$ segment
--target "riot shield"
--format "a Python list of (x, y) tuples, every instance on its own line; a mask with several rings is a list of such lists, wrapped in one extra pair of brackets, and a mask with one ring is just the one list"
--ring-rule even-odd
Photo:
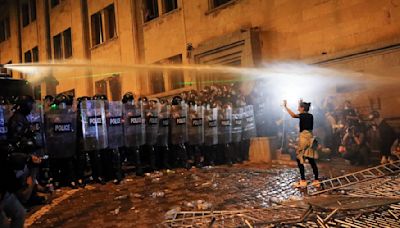
[(232, 108), (228, 106), (220, 109), (218, 115), (218, 129), (219, 135), (218, 140), (219, 144), (227, 144), (232, 142)]
[(232, 142), (239, 143), (237, 142), (241, 142), (242, 138), (242, 134), (243, 116), (244, 116), (243, 112), (243, 108), (234, 108), (232, 114)]
[(85, 100), (81, 102), (81, 118), (82, 122), (83, 144), (83, 149), (87, 151), (99, 150), (107, 148), (108, 144), (107, 126), (106, 122), (105, 109), (105, 104), (103, 100)]
[(141, 146), (145, 144), (145, 122), (143, 108), (141, 104), (140, 103), (135, 105), (126, 103), (128, 104), (124, 104), (124, 130), (125, 146), (130, 147), (136, 147)]
[(257, 135), (260, 136), (265, 136), (267, 135), (266, 131), (267, 132), (268, 125), (267, 120), (268, 115), (267, 114), (266, 101), (265, 103), (266, 98), (264, 97), (260, 97), (255, 104), (253, 104), (254, 109), (255, 125), (256, 123)]
[(122, 102), (118, 101), (109, 101), (111, 102), (106, 102), (106, 118), (108, 130), (108, 148), (112, 149), (116, 149), (123, 146), (124, 144), (123, 132), (122, 117)]
[(43, 156), (45, 148), (44, 147), (45, 140), (44, 139), (44, 131), (43, 127), (44, 123), (43, 118), (43, 107), (40, 101), (36, 101), (33, 106), (33, 108), (31, 112), (27, 117), (27, 118), (30, 123), (31, 131), (32, 131), (35, 143), (37, 147), (39, 148), (35, 149), (34, 153), (40, 156)]
[(187, 124), (188, 128), (188, 141), (189, 145), (202, 145), (204, 142), (204, 106), (193, 105), (188, 108), (188, 120)]
[(169, 136), (170, 116), (170, 106), (166, 104), (163, 104), (159, 106), (159, 123), (157, 145), (162, 146), (168, 146), (169, 142)]
[(218, 109), (216, 108), (211, 108), (207, 106), (204, 113), (204, 141), (205, 145), (209, 146), (212, 145), (217, 145), (218, 143)]
[(8, 127), (7, 129), (8, 121), (12, 115), (12, 106), (10, 105), (0, 105), (0, 141), (6, 141), (7, 139)]
[(243, 127), (242, 138), (243, 140), (247, 140), (253, 137), (256, 137), (257, 133), (256, 132), (255, 120), (254, 116), (253, 105), (248, 105), (244, 107), (243, 118)]
[(145, 124), (146, 140), (146, 144), (149, 145), (153, 146), (157, 143), (157, 139), (159, 126), (159, 111), (160, 111), (158, 103), (150, 103), (148, 104), (147, 104), (144, 111), (145, 113)]
[(68, 158), (73, 157), (76, 153), (77, 121), (77, 113), (73, 111), (71, 107), (67, 107), (64, 109), (49, 109), (45, 114), (45, 124), (46, 146), (47, 154), (52, 158)]
[(172, 105), (171, 110), (171, 143), (174, 145), (179, 145), (187, 142), (188, 138), (187, 125), (187, 105), (184, 103), (177, 105)]

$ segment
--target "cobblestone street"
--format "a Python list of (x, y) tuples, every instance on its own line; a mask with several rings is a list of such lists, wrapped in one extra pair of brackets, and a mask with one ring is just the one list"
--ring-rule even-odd
[[(304, 194), (290, 185), (298, 179), (297, 168), (292, 165), (277, 165), (269, 166), (265, 165), (244, 164), (231, 167), (224, 166), (211, 168), (166, 171), (149, 174), (144, 178), (136, 177), (131, 175), (127, 176), (121, 185), (114, 185), (110, 182), (106, 185), (89, 185), (84, 189), (73, 190), (69, 189), (63, 189), (54, 193), (53, 200), (50, 205), (32, 210), (26, 224), (35, 227), (153, 227), (162, 223), (165, 219), (165, 213), (171, 210), (181, 211), (224, 210), (251, 209), (256, 208), (266, 208), (288, 200), (292, 201), (302, 199)], [(328, 177), (341, 175), (345, 172), (351, 172), (362, 167), (349, 167), (340, 160), (320, 164), (322, 176)], [(307, 173), (310, 178), (311, 173)]]

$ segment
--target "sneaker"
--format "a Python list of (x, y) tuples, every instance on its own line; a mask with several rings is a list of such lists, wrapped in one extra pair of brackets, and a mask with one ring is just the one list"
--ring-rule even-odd
[(319, 180), (313, 180), (312, 185), (312, 186), (316, 188), (320, 188), (321, 184)]
[(381, 164), (385, 164), (388, 163), (388, 158), (387, 160), (386, 156), (382, 156), (381, 163)]
[(303, 188), (307, 187), (307, 181), (306, 180), (302, 180), (293, 184), (293, 187), (298, 188)]

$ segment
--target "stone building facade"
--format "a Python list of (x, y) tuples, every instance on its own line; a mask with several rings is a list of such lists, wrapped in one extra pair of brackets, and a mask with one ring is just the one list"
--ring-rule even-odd
[[(0, 0), (0, 22), (9, 25), (3, 27), (7, 38), (2, 39), (0, 32), (0, 63), (20, 63), (33, 61), (44, 62), (51, 61), (100, 63), (130, 65), (135, 64), (192, 64), (196, 63), (209, 64), (220, 64), (234, 66), (257, 66), (267, 61), (298, 61), (325, 66), (342, 68), (374, 74), (397, 75), (400, 70), (400, 0), (198, 0), (4, 0)], [(111, 99), (119, 99), (124, 92), (132, 91), (137, 94), (166, 96), (183, 90), (200, 87), (220, 76), (212, 75), (198, 75), (187, 72), (117, 72), (105, 74), (90, 67), (81, 72), (52, 72), (39, 82), (35, 82), (37, 94), (42, 97), (47, 94), (67, 92), (80, 96), (106, 92)], [(400, 104), (399, 93), (392, 92), (382, 97), (387, 107), (393, 107)], [(393, 112), (393, 108), (384, 110), (388, 115)], [(367, 98), (359, 97), (364, 103), (368, 103)], [(374, 91), (371, 96), (379, 95), (380, 91)], [(25, 77), (14, 72), (13, 77)]]

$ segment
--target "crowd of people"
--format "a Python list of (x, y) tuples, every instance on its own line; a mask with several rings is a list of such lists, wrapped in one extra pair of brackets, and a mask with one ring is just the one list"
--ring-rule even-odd
[[(400, 141), (393, 128), (374, 110), (365, 119), (348, 100), (341, 106), (334, 104), (333, 99), (328, 99), (320, 106), (303, 102), (299, 103), (299, 114), (294, 113), (284, 104), (286, 109), (292, 117), (300, 119), (300, 126), (290, 121), (284, 121), (279, 113), (282, 107), (274, 104), (263, 89), (256, 85), (250, 94), (245, 95), (238, 82), (230, 85), (208, 86), (201, 90), (186, 91), (172, 98), (159, 98), (135, 97), (133, 93), (128, 92), (123, 96), (122, 101), (108, 101), (105, 95), (75, 98), (61, 94), (55, 97), (46, 96), (43, 102), (36, 102), (29, 96), (22, 96), (14, 101), (3, 101), (0, 109), (1, 175), (0, 189), (1, 199), (0, 227), (8, 223), (11, 218), (11, 227), (22, 227), (25, 214), (24, 206), (28, 206), (45, 203), (46, 199), (37, 193), (46, 192), (62, 186), (80, 187), (92, 181), (104, 184), (109, 181), (119, 184), (124, 176), (123, 167), (134, 167), (136, 174), (140, 176), (159, 169), (186, 168), (240, 163), (249, 159), (250, 138), (260, 136), (270, 136), (282, 139), (282, 151), (293, 155), (293, 159), (298, 161), (303, 182), (304, 176), (303, 156), (306, 152), (305, 147), (310, 147), (309, 140), (315, 135), (319, 144), (314, 151), (331, 156), (339, 155), (354, 165), (368, 165), (373, 144), (377, 141), (378, 149), (382, 155), (382, 164), (393, 160), (392, 154), (400, 153)], [(318, 154), (306, 155), (313, 168), (316, 182), (318, 180), (318, 169), (315, 162)], [(303, 151), (300, 157), (298, 151)]]
[(24, 207), (46, 203), (46, 198), (40, 195), (61, 186), (80, 187), (91, 181), (105, 184), (109, 179), (118, 185), (124, 176), (122, 164), (133, 165), (138, 176), (158, 169), (182, 167), (187, 168), (194, 166), (201, 167), (205, 165), (231, 164), (248, 160), (250, 138), (256, 136), (256, 125), (252, 106), (246, 104), (246, 99), (235, 86), (212, 86), (200, 91), (191, 90), (169, 99), (148, 99), (144, 97), (136, 97), (131, 93), (126, 93), (121, 102), (107, 101), (107, 96), (81, 97), (75, 100), (71, 97), (63, 95), (45, 97), (43, 102), (35, 102), (31, 96), (22, 96), (12, 100), (2, 100), (0, 117), (1, 165), (1, 195), (1, 226), (23, 227), (25, 212)]
[[(353, 105), (351, 101), (346, 100), (342, 103), (336, 103), (333, 97), (329, 97), (324, 100), (320, 106), (314, 107), (313, 113), (317, 122), (314, 132), (319, 139), (320, 144), (319, 153), (320, 157), (326, 157), (339, 156), (343, 158), (353, 165), (362, 165), (366, 166), (374, 164), (370, 159), (377, 159), (371, 155), (375, 152), (380, 152), (380, 160), (382, 164), (390, 162), (397, 158), (400, 154), (399, 145), (399, 136), (394, 127), (389, 124), (387, 120), (383, 119), (378, 111), (371, 109), (361, 114)], [(285, 148), (290, 154), (294, 155), (297, 147), (297, 137), (293, 129), (289, 128), (285, 136), (286, 138)]]

